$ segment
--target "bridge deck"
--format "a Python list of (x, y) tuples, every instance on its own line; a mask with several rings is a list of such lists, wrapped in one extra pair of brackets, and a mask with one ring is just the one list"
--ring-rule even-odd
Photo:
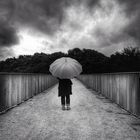
[(73, 80), (73, 94), (71, 97), (71, 111), (62, 111), (60, 104), (60, 98), (57, 97), (57, 89), (58, 85), (57, 85), (41, 94), (38, 95), (17, 107), (0, 116), (0, 140), (140, 140), (140, 121), (123, 110), (118, 107), (117, 105), (112, 103), (108, 100), (103, 97), (98, 95), (93, 91), (86, 88), (83, 84), (76, 80)]

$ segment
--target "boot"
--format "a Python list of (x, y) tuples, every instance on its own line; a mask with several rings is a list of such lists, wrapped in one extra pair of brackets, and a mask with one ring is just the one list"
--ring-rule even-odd
[(70, 104), (67, 104), (67, 110), (68, 110), (72, 109), (70, 108)]
[(62, 105), (62, 110), (65, 110), (65, 105)]

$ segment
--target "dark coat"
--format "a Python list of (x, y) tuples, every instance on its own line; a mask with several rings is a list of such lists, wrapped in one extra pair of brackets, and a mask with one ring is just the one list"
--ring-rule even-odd
[(69, 79), (59, 79), (58, 93), (58, 97), (59, 96), (71, 95), (72, 93), (72, 81)]

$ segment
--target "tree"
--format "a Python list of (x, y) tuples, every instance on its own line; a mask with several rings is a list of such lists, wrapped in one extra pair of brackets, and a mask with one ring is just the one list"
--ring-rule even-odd
[(125, 72), (136, 71), (140, 71), (140, 52), (139, 48), (127, 47), (129, 48), (123, 48), (125, 49), (121, 52), (116, 52), (115, 54), (111, 55), (110, 59), (111, 71), (115, 72), (118, 71)]

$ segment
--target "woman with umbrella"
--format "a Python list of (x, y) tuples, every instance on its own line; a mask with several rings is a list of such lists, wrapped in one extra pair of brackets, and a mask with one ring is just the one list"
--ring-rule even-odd
[(72, 95), (72, 83), (70, 79), (62, 79), (58, 78), (59, 82), (58, 91), (59, 91), (58, 94), (59, 98), (61, 95), (61, 100), (62, 110), (65, 110), (65, 104), (66, 106), (67, 111), (68, 110), (72, 109), (70, 107), (70, 95)]
[(57, 77), (57, 78), (59, 81), (58, 92), (58, 96), (62, 98), (61, 99), (62, 110), (65, 110), (65, 105), (67, 106), (66, 110), (70, 110), (70, 96), (72, 93), (72, 83), (70, 79), (71, 79), (79, 75), (82, 71), (82, 67), (80, 63), (74, 59), (67, 57), (63, 57), (61, 58), (60, 58), (56, 60), (50, 65), (50, 69), (49, 69), (53, 76)]

